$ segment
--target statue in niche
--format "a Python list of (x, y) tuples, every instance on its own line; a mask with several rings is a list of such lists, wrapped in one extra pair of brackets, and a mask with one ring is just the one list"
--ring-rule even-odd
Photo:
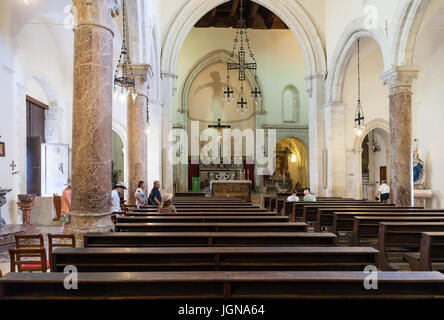
[[(211, 117), (214, 119), (223, 119), (223, 108), (224, 104), (223, 97), (223, 91), (226, 86), (226, 83), (222, 82), (220, 74), (218, 71), (214, 71), (209, 74), (213, 81), (202, 84), (194, 90), (194, 95), (197, 95), (200, 91), (204, 89), (211, 88), (212, 90), (210, 109), (212, 113)], [(206, 108), (208, 106), (201, 106)]]
[(413, 174), (414, 188), (417, 189), (424, 189), (425, 187), (425, 175), (424, 162), (421, 158), (421, 153), (418, 146), (418, 141), (416, 138), (414, 141), (415, 147), (414, 145), (413, 158)]
[(284, 90), (282, 94), (282, 122), (299, 122), (299, 113), (300, 105), (299, 94), (297, 88), (292, 85), (288, 85)]

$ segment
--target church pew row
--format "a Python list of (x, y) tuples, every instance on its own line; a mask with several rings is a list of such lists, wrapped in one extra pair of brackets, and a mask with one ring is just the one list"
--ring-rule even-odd
[(377, 265), (378, 251), (373, 248), (357, 247), (197, 247), (191, 248), (174, 247), (170, 248), (56, 248), (53, 252), (51, 262), (51, 272), (62, 272), (66, 266), (72, 265), (76, 267), (79, 272), (126, 272), (167, 271), (197, 271), (201, 270), (212, 271), (224, 270), (226, 271), (259, 270), (274, 271), (361, 271), (368, 265)]
[(384, 211), (376, 211), (372, 210), (371, 212), (334, 212), (333, 219), (333, 224), (331, 232), (338, 234), (342, 232), (353, 232), (354, 217), (357, 216), (395, 216), (405, 216), (428, 217), (438, 217), (443, 216), (444, 210), (439, 210), (418, 210), (403, 212), (391, 212), (390, 210)]
[(430, 271), (435, 270), (440, 271), (444, 271), (444, 232), (422, 232), (421, 238), (420, 251), (418, 252), (406, 253), (405, 256), (410, 265), (412, 271)]
[(377, 247), (381, 254), (380, 259), (380, 267), (385, 270), (389, 269), (389, 263), (387, 253), (390, 252), (398, 252), (401, 250), (415, 250), (420, 249), (422, 232), (444, 232), (444, 223), (440, 222), (381, 222), (379, 225), (379, 230), (378, 245)]
[[(183, 203), (185, 202), (179, 202), (173, 199), (173, 203), (175, 206), (182, 207), (205, 207), (203, 208), (210, 207), (220, 207), (218, 206), (229, 207), (250, 208), (260, 208), (260, 207), (256, 205), (252, 205), (251, 203), (234, 203), (230, 202), (224, 203), (201, 203), (189, 202)], [(155, 206), (150, 205), (146, 206), (142, 206), (141, 209), (147, 209), (158, 208)]]
[(399, 206), (389, 206), (385, 207), (369, 207), (349, 208), (327, 207), (317, 208), (317, 216), (315, 224), (315, 231), (319, 232), (323, 227), (328, 228), (333, 226), (333, 218), (334, 212), (388, 212), (386, 211), (395, 212), (419, 212), (424, 211), (424, 207)]
[[(367, 202), (364, 200), (354, 200), (336, 199), (330, 200), (332, 199), (317, 199), (317, 202), (306, 202), (302, 201), (296, 202), (292, 202), (292, 205), (296, 208), (291, 210), (291, 212), (296, 211), (294, 212), (295, 216), (302, 216), (302, 211), (299, 207), (304, 205), (318, 203), (332, 204), (339, 203), (352, 203)], [(272, 198), (270, 202), (270, 206), (267, 208), (271, 211), (278, 212), (284, 207), (284, 202), (286, 202), (287, 198)], [(280, 204), (281, 208), (279, 209), (278, 207)], [(285, 213), (288, 214), (290, 213)]]
[(203, 222), (197, 223), (173, 223), (169, 222), (167, 223), (119, 223), (115, 224), (115, 231), (118, 232), (307, 232), (307, 224), (303, 223), (294, 223), (286, 222), (270, 223), (266, 222), (264, 223), (258, 222), (250, 223), (246, 222), (238, 223), (207, 223)]
[[(215, 207), (190, 207), (186, 208), (182, 207), (176, 207), (178, 213), (179, 212), (222, 212), (226, 211), (235, 212), (267, 212), (267, 209), (255, 208), (229, 207), (217, 206)], [(130, 211), (137, 212), (157, 212), (158, 208), (151, 208), (149, 209), (136, 209)]]
[(124, 214), (127, 216), (137, 216), (141, 217), (146, 216), (225, 216), (278, 216), (278, 214), (273, 212), (245, 212), (241, 211), (237, 212), (225, 211), (220, 211), (216, 212), (178, 212), (174, 213), (160, 212), (129, 212)]
[(86, 233), (84, 236), (84, 247), (156, 247), (181, 246), (185, 247), (198, 246), (335, 246), (337, 236), (331, 233), (283, 232), (200, 232), (158, 232), (154, 233), (142, 232), (110, 232), (106, 233)]
[[(286, 215), (292, 215), (293, 213), (294, 204), (297, 203), (310, 205), (308, 204), (313, 204), (313, 202), (302, 202), (304, 201), (295, 202), (287, 201), (287, 198), (283, 199), (276, 199), (276, 204), (274, 208), (276, 212), (280, 212), (283, 210)], [(318, 200), (314, 203), (330, 203), (334, 204), (341, 203), (356, 203), (367, 202), (364, 200), (342, 199), (328, 200), (322, 200), (316, 199)]]
[(223, 216), (215, 215), (209, 216), (205, 215), (187, 216), (165, 216), (151, 215), (149, 216), (129, 216), (117, 217), (116, 220), (117, 223), (131, 223), (135, 222), (139, 223), (160, 222), (224, 222), (288, 222), (289, 218), (285, 216), (253, 215), (255, 216)]
[(66, 290), (64, 284), (67, 275), (63, 273), (9, 273), (0, 280), (0, 300), (89, 300), (112, 299), (116, 300), (167, 299), (281, 299), (428, 299), (444, 299), (444, 275), (438, 272), (378, 272), (378, 290), (369, 290), (364, 287), (365, 279), (369, 276), (361, 271), (337, 272), (310, 272), (296, 271), (292, 272), (258, 271), (201, 271), (197, 272), (161, 272), (77, 273), (78, 290)]
[(384, 222), (409, 222), (413, 223), (424, 222), (444, 222), (444, 213), (443, 216), (430, 217), (426, 216), (384, 216), (355, 216), (354, 220), (352, 238), (352, 244), (358, 247), (363, 239), (377, 239), (379, 235), (379, 223)]

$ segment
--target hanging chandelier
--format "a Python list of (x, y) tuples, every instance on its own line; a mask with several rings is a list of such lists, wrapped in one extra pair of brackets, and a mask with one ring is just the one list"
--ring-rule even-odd
[(114, 93), (117, 94), (117, 87), (120, 87), (122, 97), (127, 97), (131, 94), (134, 102), (137, 97), (135, 80), (126, 44), (126, 19), (125, 0), (122, 0), (122, 18), (123, 22), (122, 35), (122, 44), (121, 51), (114, 77)]
[[(246, 23), (243, 17), (243, 0), (240, 0), (240, 13), (238, 27), (236, 30), (233, 47), (227, 65), (227, 78), (226, 85), (223, 92), (224, 96), (228, 104), (236, 99), (235, 98), (234, 90), (230, 78), (230, 70), (238, 70), (238, 80), (240, 81), (241, 85), (236, 106), (236, 110), (242, 114), (248, 110), (248, 102), (245, 94), (244, 83), (246, 79), (246, 70), (254, 70), (255, 74), (255, 83), (257, 83), (257, 63), (254, 54), (251, 49), (250, 42), (247, 31)], [(254, 88), (251, 92), (250, 100), (254, 100), (259, 101), (261, 98), (261, 93), (255, 84)], [(245, 48), (246, 45), (248, 52), (248, 56), (253, 62), (246, 62), (247, 52)]]
[(365, 127), (365, 124), (364, 120), (365, 120), (362, 106), (361, 101), (361, 92), (360, 71), (360, 40), (359, 37), (357, 41), (358, 43), (358, 97), (357, 108), (355, 114), (354, 127), (358, 136), (361, 136), (364, 131)]

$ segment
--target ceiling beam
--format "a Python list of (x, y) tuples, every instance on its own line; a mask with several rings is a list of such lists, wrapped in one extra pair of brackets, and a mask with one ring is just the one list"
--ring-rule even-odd
[(276, 15), (272, 12), (270, 10), (270, 12), (267, 17), (266, 20), (266, 24), (269, 30), (270, 29), (273, 27), (274, 22), (276, 18)]
[(241, 0), (233, 0), (232, 9), (231, 8), (230, 18), (232, 18), (236, 17), (236, 13), (239, 5), (239, 1)]
[(258, 3), (251, 1), (250, 3), (249, 14), (247, 24), (247, 26), (251, 27), (253, 24), (257, 14), (258, 13), (259, 5)]

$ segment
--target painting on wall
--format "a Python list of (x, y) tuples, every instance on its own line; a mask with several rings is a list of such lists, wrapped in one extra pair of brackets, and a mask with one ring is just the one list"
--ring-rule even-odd
[(0, 142), (0, 157), (5, 157), (5, 144), (4, 142)]

